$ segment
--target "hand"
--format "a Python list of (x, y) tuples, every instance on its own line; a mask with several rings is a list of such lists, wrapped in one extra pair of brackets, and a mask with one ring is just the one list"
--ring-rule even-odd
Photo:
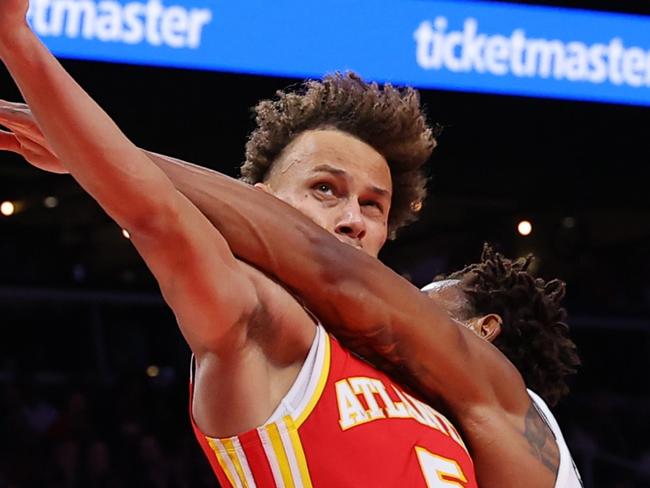
[(50, 147), (37, 124), (30, 109), (26, 104), (8, 102), (0, 99), (0, 124), (11, 130), (11, 132), (0, 130), (0, 150), (10, 151), (19, 154), (28, 162), (34, 166), (45, 171), (56, 173), (68, 173), (67, 169), (62, 165), (59, 159)]

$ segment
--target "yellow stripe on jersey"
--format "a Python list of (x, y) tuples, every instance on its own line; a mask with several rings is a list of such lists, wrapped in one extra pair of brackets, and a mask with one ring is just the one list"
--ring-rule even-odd
[(223, 444), (225, 450), (235, 468), (237, 474), (242, 486), (245, 488), (250, 488), (245, 475), (235, 447), (231, 439), (222, 439), (221, 441)]
[(284, 419), (287, 430), (290, 436), (293, 449), (298, 465), (302, 482), (304, 488), (313, 488), (305, 455), (298, 432), (290, 416), (286, 416)]
[(258, 433), (260, 437), (264, 451), (269, 462), (275, 483), (278, 488), (284, 488), (284, 485), (282, 475), (278, 461), (276, 457), (268, 431), (265, 427), (258, 428)]
[(231, 471), (226, 460), (223, 456), (221, 452), (214, 439), (206, 437), (208, 443), (211, 448), (215, 454), (220, 466), (228, 479), (232, 487), (237, 487), (238, 485), (235, 481), (236, 477)]
[(280, 468), (281, 473), (285, 488), (296, 488), (293, 479), (289, 462), (286, 451), (285, 451), (278, 426), (274, 423), (265, 426), (265, 428), (271, 441), (276, 460)]
[(235, 448), (235, 453), (236, 453), (241, 465), (246, 482), (248, 484), (248, 488), (257, 488), (257, 487), (252, 471), (248, 462), (247, 456), (240, 442), (239, 438), (233, 438), (233, 444)]
[(324, 389), (328, 376), (330, 367), (331, 355), (331, 347), (330, 342), (331, 340), (328, 334), (323, 331), (324, 335), (324, 355), (322, 367), (317, 385), (313, 393), (311, 398), (304, 409), (297, 418), (295, 422), (295, 429), (299, 428), (313, 410), (316, 404), (320, 398)]

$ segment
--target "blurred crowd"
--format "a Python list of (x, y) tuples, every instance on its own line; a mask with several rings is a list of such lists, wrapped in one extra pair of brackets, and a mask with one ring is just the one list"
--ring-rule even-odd
[(215, 487), (215, 480), (194, 440), (182, 396), (186, 389), (179, 387), (159, 389), (141, 375), (118, 381), (109, 387), (99, 387), (64, 384), (36, 385), (32, 383), (4, 383), (0, 396), (0, 487), (105, 488), (129, 487), (158, 488)]

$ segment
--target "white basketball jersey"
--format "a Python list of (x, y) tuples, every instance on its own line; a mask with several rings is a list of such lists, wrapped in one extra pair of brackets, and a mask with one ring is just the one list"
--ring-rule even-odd
[(573, 460), (558, 423), (545, 402), (537, 394), (530, 390), (527, 390), (539, 414), (551, 430), (556, 440), (560, 456), (560, 464), (558, 470), (555, 488), (582, 488), (583, 486), (580, 476)]

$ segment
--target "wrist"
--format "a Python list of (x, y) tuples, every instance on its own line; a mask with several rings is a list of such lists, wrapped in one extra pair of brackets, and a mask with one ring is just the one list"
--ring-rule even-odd
[(9, 55), (20, 52), (20, 47), (30, 40), (34, 35), (30, 27), (25, 20), (18, 22), (8, 22), (12, 25), (5, 25), (8, 23), (0, 23), (0, 58), (4, 59)]

